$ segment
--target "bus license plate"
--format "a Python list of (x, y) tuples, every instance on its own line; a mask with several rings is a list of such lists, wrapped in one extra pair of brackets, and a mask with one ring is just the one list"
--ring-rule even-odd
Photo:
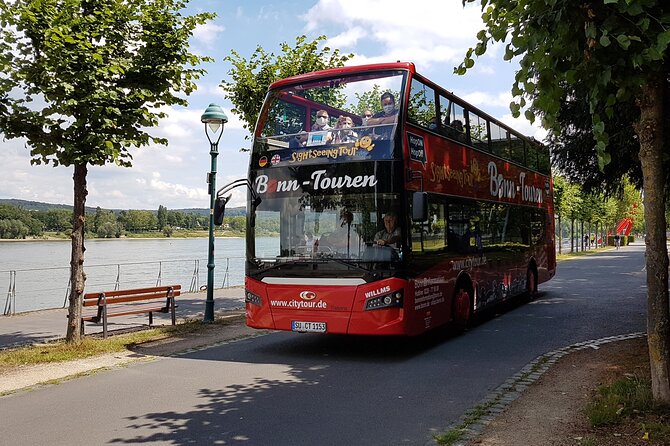
[(296, 321), (292, 321), (292, 331), (302, 332), (325, 333), (326, 331), (326, 322), (318, 322)]

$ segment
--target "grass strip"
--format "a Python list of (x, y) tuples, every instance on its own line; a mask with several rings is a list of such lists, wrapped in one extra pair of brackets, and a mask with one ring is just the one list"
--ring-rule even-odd
[(231, 322), (230, 318), (219, 318), (212, 324), (204, 324), (199, 320), (192, 320), (172, 326), (164, 326), (146, 329), (120, 334), (114, 334), (105, 339), (99, 337), (95, 335), (87, 336), (77, 343), (68, 343), (61, 341), (14, 348), (0, 351), (0, 373), (4, 370), (19, 366), (55, 363), (82, 359), (104, 354), (126, 351), (139, 344), (198, 332), (218, 326), (226, 325)]

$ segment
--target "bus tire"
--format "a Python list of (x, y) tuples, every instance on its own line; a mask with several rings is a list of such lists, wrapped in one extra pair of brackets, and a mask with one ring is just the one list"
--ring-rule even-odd
[(466, 284), (461, 282), (457, 286), (453, 301), (453, 310), (452, 323), (455, 331), (459, 333), (465, 330), (468, 326), (472, 317), (473, 308), (472, 293), (471, 289)]

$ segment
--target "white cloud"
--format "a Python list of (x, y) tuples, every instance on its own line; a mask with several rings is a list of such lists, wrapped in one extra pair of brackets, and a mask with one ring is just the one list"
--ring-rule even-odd
[(366, 33), (363, 28), (359, 27), (355, 27), (347, 30), (333, 37), (328, 40), (329, 44), (333, 47), (343, 49), (350, 48), (356, 44), (361, 38), (365, 37)]
[(207, 22), (207, 23), (199, 25), (193, 30), (193, 38), (198, 42), (202, 44), (207, 47), (211, 47), (217, 42), (219, 38), (221, 33), (225, 32), (225, 27), (223, 25), (219, 25), (212, 22)]
[(547, 135), (547, 130), (543, 128), (539, 125), (539, 120), (537, 120), (532, 124), (526, 119), (522, 113), (518, 118), (514, 118), (511, 114), (504, 115), (500, 120), (522, 134), (527, 136), (531, 136), (542, 142)]
[(343, 28), (343, 32), (329, 41), (336, 48), (335, 43), (354, 43), (362, 40), (361, 33), (370, 45), (376, 45), (379, 58), (385, 61), (394, 60), (410, 60), (425, 66), (435, 62), (456, 62), (461, 59), (467, 49), (475, 43), (475, 31), (482, 28), (481, 13), (477, 7), (463, 7), (460, 1), (428, 0), (415, 0), (409, 8), (406, 3), (381, 0), (320, 0), (302, 16), (308, 32), (316, 32), (334, 25)]

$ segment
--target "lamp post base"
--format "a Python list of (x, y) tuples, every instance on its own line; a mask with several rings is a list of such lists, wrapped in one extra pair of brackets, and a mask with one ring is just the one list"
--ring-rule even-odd
[(205, 312), (204, 316), (203, 323), (213, 323), (214, 321), (214, 301), (210, 301), (208, 299), (205, 303)]

